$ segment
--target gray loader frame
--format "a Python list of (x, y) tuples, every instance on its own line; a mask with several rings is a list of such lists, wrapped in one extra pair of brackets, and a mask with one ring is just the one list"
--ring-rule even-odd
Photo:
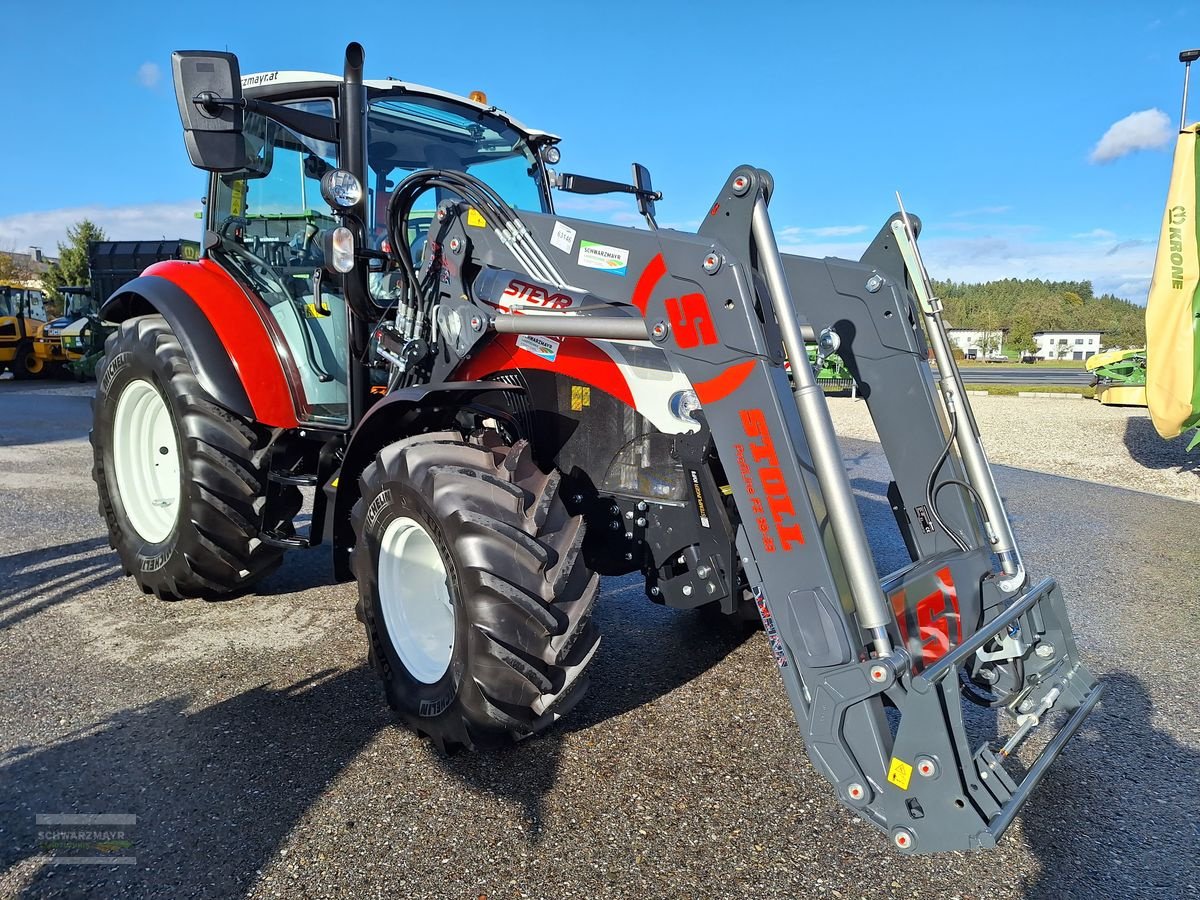
[[(1099, 698), (1102, 688), (1079, 659), (1060, 590), (1049, 578), (1030, 588), (916, 246), (920, 223), (900, 212), (887, 221), (860, 261), (781, 255), (767, 213), (773, 183), (767, 172), (743, 165), (730, 175), (696, 235), (664, 229), (645, 231), (528, 212), (518, 214), (525, 235), (469, 224), (465, 203), (443, 202), (435, 247), (424, 266), (442, 265), (435, 328), (441, 337), (432, 381), (454, 380), (454, 370), (496, 332), (648, 341), (662, 349), (694, 385), (703, 405), (699, 418), (728, 477), (740, 519), (733, 540), (813, 764), (835, 788), (841, 804), (885, 831), (899, 851), (921, 853), (992, 846)], [(862, 391), (894, 475), (889, 497), (913, 563), (880, 581), (822, 392), (805, 363), (804, 340), (832, 340)], [(579, 313), (503, 314), (485, 300), (502, 280), (477, 274), (517, 272), (524, 281), (584, 299)], [(1015, 719), (1015, 732), (1003, 747), (969, 744), (963, 712), (964, 690), (975, 694), (983, 685), (992, 688), (991, 705)], [(628, 252), (625, 276), (583, 266), (551, 240), (557, 223), (567, 223), (583, 239)], [(1004, 767), (1019, 743), (1052, 713), (1067, 717), (1019, 780)], [(643, 503), (648, 533), (663, 510)], [(927, 364), (930, 347), (940, 366), (940, 388)], [(724, 589), (732, 593), (737, 573), (726, 572)]]

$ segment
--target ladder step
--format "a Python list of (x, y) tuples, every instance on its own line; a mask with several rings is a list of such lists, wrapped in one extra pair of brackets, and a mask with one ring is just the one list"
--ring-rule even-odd
[(316, 486), (319, 480), (315, 474), (292, 474), (288, 473), (271, 471), (268, 475), (269, 480), (276, 483), (284, 485), (303, 486)]
[(269, 546), (281, 549), (306, 549), (312, 545), (307, 537), (285, 536), (270, 532), (263, 531), (259, 535), (260, 540), (265, 544)]

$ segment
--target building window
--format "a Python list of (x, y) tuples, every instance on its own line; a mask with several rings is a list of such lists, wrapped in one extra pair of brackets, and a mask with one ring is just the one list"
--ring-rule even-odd
[(1083, 345), (1085, 339), (1081, 338), (1077, 338), (1079, 339), (1075, 339), (1074, 343), (1077, 345)]

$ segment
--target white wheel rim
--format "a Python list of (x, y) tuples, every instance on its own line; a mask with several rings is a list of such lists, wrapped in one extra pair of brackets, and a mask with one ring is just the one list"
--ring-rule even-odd
[(127, 518), (140, 537), (150, 543), (161, 543), (170, 535), (179, 514), (181, 491), (179, 450), (171, 415), (161, 394), (153, 384), (142, 378), (128, 383), (119, 396), (113, 422), (113, 448), (116, 488)]
[(431, 535), (412, 518), (402, 517), (390, 522), (382, 536), (378, 566), (378, 588), (384, 622), (390, 640), (400, 659), (413, 677), (422, 683), (433, 684), (440, 680), (448, 669), (453, 653), (455, 637), (455, 617), (445, 565)]

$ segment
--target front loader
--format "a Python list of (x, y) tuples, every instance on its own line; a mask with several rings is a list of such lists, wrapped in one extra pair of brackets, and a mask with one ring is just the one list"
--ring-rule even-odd
[[(210, 173), (203, 258), (156, 264), (105, 302), (104, 317), (121, 323), (100, 363), (92, 438), (101, 507), (113, 546), (142, 588), (166, 600), (247, 590), (289, 551), (330, 541), (337, 576), (356, 578), (369, 656), (400, 719), (447, 752), (500, 745), (546, 729), (582, 698), (600, 639), (593, 617), (601, 575), (641, 572), (653, 603), (759, 615), (813, 763), (849, 810), (883, 830), (902, 853), (992, 847), (1102, 692), (1078, 656), (1060, 589), (1049, 577), (1031, 584), (984, 452), (918, 248), (919, 220), (900, 211), (889, 219), (859, 261), (781, 254), (769, 220), (772, 176), (750, 165), (732, 171), (695, 235), (657, 227), (650, 173), (635, 164), (633, 185), (556, 172), (558, 137), (525, 127), (489, 103), (394, 81), (362, 81), (363, 49), (349, 45), (343, 77), (281, 71), (240, 77), (233, 55), (183, 50), (173, 57), (177, 97), (192, 163)], [(867, 402), (894, 477), (887, 494), (912, 564), (880, 580), (821, 391), (807, 360), (806, 342), (842, 359)], [(631, 194), (649, 228), (632, 229), (556, 215), (553, 191)], [(999, 739), (971, 740), (964, 700), (1009, 723)], [(1012, 760), (1029, 736), (1051, 732), (1019, 774)], [(311, 526), (296, 526), (301, 503), (311, 503)], [(943, 374), (938, 387), (927, 363), (930, 348)]]

